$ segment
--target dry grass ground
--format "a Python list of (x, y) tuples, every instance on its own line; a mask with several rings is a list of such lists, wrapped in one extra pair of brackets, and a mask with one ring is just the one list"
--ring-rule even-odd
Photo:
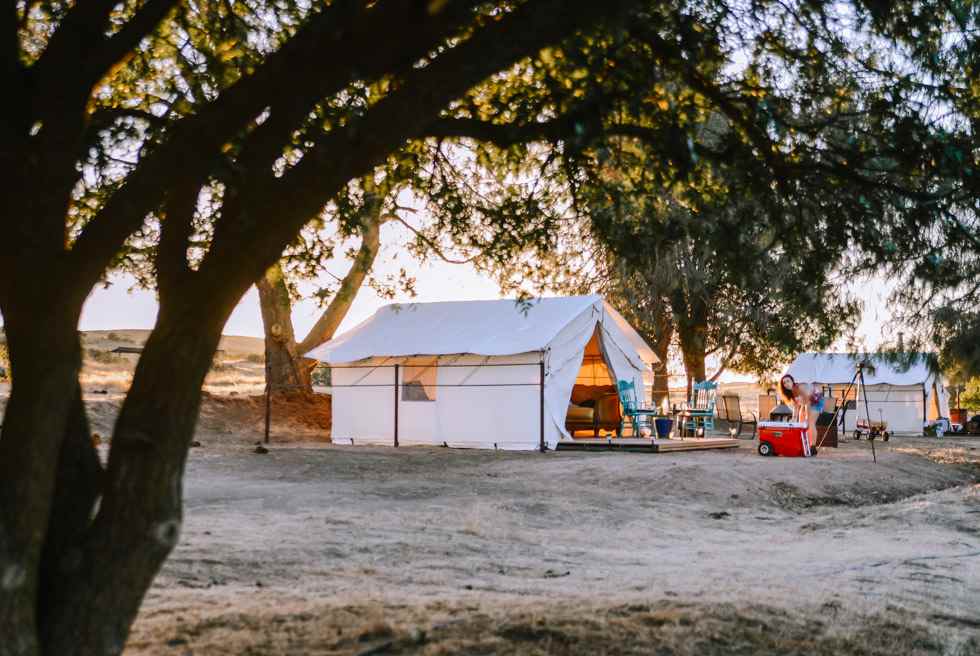
[(661, 455), (553, 453), (549, 454), (274, 444), (269, 455), (255, 455), (248, 444), (223, 443), (193, 452), (186, 479), (187, 518), (183, 539), (151, 590), (127, 654), (771, 654), (975, 654), (980, 648), (980, 626), (975, 611), (980, 600), (980, 439), (905, 439), (878, 446), (879, 464), (872, 465), (867, 444), (849, 442), (814, 459), (763, 459), (746, 446), (734, 451)]
[[(445, 654), (815, 654), (972, 656), (980, 652), (980, 438), (898, 438), (878, 446), (878, 465), (872, 465), (868, 443), (847, 442), (812, 459), (764, 459), (749, 441), (735, 451), (657, 455), (610, 453), (523, 453), (416, 448), (339, 447), (310, 441), (326, 439), (327, 399), (306, 408), (276, 406), (271, 453), (253, 453), (262, 430), (261, 362), (241, 345), (225, 352), (208, 389), (185, 479), (185, 523), (181, 542), (151, 589), (126, 651), (126, 655)], [(94, 430), (108, 436), (131, 372), (129, 360), (89, 355), (83, 384)], [(140, 335), (119, 331), (86, 338), (86, 347), (101, 351), (140, 341)], [(303, 421), (282, 421), (287, 414), (302, 414)]]
[[(146, 330), (115, 330), (111, 331), (88, 331), (81, 333), (84, 356), (81, 378), (83, 387), (89, 391), (104, 391), (121, 394), (128, 389), (138, 357), (134, 354), (119, 354), (111, 352), (118, 347), (140, 347), (145, 343), (150, 331)], [(223, 336), (219, 346), (221, 350), (216, 357), (212, 370), (206, 379), (204, 389), (210, 392), (223, 394), (256, 395), (264, 389), (264, 348), (262, 339), (238, 336)]]

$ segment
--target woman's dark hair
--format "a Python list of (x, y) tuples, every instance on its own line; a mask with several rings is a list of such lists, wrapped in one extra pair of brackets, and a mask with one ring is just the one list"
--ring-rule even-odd
[[(791, 375), (787, 374), (780, 379), (779, 390), (785, 402), (792, 402), (794, 399), (794, 394), (795, 380)], [(787, 379), (789, 382), (788, 390), (786, 384)]]

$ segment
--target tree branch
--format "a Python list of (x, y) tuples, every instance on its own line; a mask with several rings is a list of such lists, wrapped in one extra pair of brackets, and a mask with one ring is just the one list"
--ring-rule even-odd
[(439, 244), (432, 240), (421, 231), (413, 226), (396, 214), (392, 214), (388, 218), (399, 223), (409, 230), (431, 250), (438, 258), (447, 263), (454, 264), (467, 264), (476, 260), (479, 255), (474, 255), (468, 258), (460, 260), (448, 257), (444, 252)]
[(115, 66), (126, 58), (142, 39), (154, 32), (159, 25), (183, 0), (147, 0), (133, 16), (121, 29), (106, 40), (103, 46), (84, 62), (88, 77), (93, 87), (100, 80)]
[(83, 86), (83, 80), (75, 78), (79, 72), (79, 63), (84, 60), (84, 54), (96, 45), (105, 41), (105, 33), (112, 8), (118, 3), (114, 0), (83, 0), (74, 4), (59, 24), (49, 39), (45, 49), (29, 71), (41, 96), (74, 95), (66, 93), (61, 87), (70, 86), (76, 89)]
[(304, 355), (332, 338), (342, 320), (346, 315), (365, 279), (372, 269), (380, 247), (380, 226), (384, 222), (381, 213), (384, 199), (372, 194), (367, 199), (361, 217), (361, 244), (349, 270), (327, 307), (302, 341), (296, 348), (297, 354)]
[(112, 10), (118, 4), (117, 0), (83, 0), (75, 3), (49, 40), (47, 48), (30, 70), (40, 97), (39, 104), (44, 105), (55, 99), (71, 99), (85, 103), (92, 88), (136, 47), (143, 38), (151, 33), (182, 0), (146, 0), (120, 30), (110, 37), (105, 36)]
[(522, 124), (508, 124), (494, 123), (479, 119), (459, 117), (448, 117), (436, 119), (425, 130), (426, 136), (437, 138), (468, 138), (493, 144), (501, 148), (506, 148), (518, 144), (536, 141), (559, 142), (575, 134), (575, 124), (586, 115), (584, 110), (570, 112), (552, 120)]
[(161, 296), (172, 293), (179, 293), (191, 272), (187, 262), (187, 250), (193, 230), (193, 218), (196, 210), (200, 186), (194, 183), (172, 188), (169, 192), (165, 204), (165, 209), (160, 228), (160, 240), (156, 255), (157, 283)]
[[(397, 57), (392, 57), (392, 52), (385, 49), (374, 49), (368, 57), (358, 61), (358, 74), (367, 79), (388, 75), (400, 75), (429, 53), (435, 45), (442, 42), (473, 18), (472, 9), (479, 0), (459, 0), (433, 16), (426, 12), (423, 19), (418, 2), (401, 2), (396, 6), (389, 3), (391, 14), (385, 23), (399, 32), (397, 40), (390, 34), (380, 33), (376, 21), (353, 21), (347, 40), (353, 43), (400, 42)], [(331, 81), (327, 78), (321, 82), (306, 85), (274, 98), (270, 104), (270, 116), (250, 134), (236, 159), (238, 166), (245, 171), (266, 171), (282, 153), (283, 146), (309, 115), (317, 103), (332, 93)]]
[(620, 15), (634, 3), (629, 0), (617, 0), (599, 4), (582, 0), (533, 0), (477, 32), (474, 36), (444, 53), (428, 65), (413, 70), (402, 79), (396, 89), (370, 109), (364, 118), (323, 135), (295, 166), (278, 179), (269, 175), (264, 183), (250, 186), (249, 215), (238, 221), (238, 228), (226, 225), (222, 240), (216, 239), (200, 270), (209, 270), (216, 280), (223, 278), (228, 267), (240, 261), (236, 254), (246, 245), (262, 250), (262, 257), (255, 262), (259, 269), (248, 273), (249, 280), (254, 280), (275, 259), (299, 228), (319, 211), (326, 199), (332, 197), (348, 180), (365, 174), (408, 139), (423, 136), (439, 111), (484, 79), (566, 36), (577, 29)]
[[(290, 96), (295, 90), (313, 86), (324, 96), (332, 95), (347, 85), (355, 74), (362, 80), (380, 76), (413, 54), (417, 45), (411, 35), (428, 30), (427, 23), (432, 20), (422, 3), (411, 0), (394, 0), (357, 13), (355, 26), (340, 3), (334, 3), (315, 16), (253, 74), (238, 81), (196, 114), (179, 122), (166, 142), (151, 153), (108, 200), (101, 211), (82, 231), (72, 250), (72, 264), (80, 277), (88, 281), (97, 280), (129, 235), (140, 226), (146, 214), (158, 207), (167, 187), (192, 179), (202, 181), (213, 167), (222, 146), (239, 133), (276, 99)], [(278, 149), (284, 144), (270, 140)], [(264, 140), (269, 134), (264, 130), (260, 135)]]

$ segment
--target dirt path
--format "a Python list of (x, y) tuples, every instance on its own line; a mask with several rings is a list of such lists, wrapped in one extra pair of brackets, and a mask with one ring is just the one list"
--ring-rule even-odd
[(256, 456), (248, 447), (210, 446), (193, 450), (186, 481), (186, 521), (182, 540), (148, 598), (126, 654), (173, 653), (187, 654), (386, 653), (928, 653), (971, 654), (980, 649), (980, 478), (980, 439), (906, 439), (879, 446), (879, 463), (872, 466), (867, 445), (850, 443), (812, 459), (760, 459), (748, 443), (737, 451), (658, 455), (501, 452), (290, 445)]

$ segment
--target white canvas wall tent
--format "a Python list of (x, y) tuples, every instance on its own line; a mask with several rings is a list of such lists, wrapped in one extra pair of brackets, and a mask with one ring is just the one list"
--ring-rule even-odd
[(939, 418), (949, 418), (948, 397), (941, 374), (932, 370), (925, 356), (918, 357), (910, 366), (899, 365), (875, 354), (837, 353), (801, 353), (786, 371), (798, 383), (815, 383), (830, 387), (835, 397), (842, 400), (842, 394), (855, 373), (858, 362), (870, 363), (864, 372), (866, 396), (856, 387), (847, 399), (856, 401), (854, 410), (845, 411), (843, 430), (853, 432), (857, 419), (866, 419), (865, 397), (869, 408), (871, 421), (886, 420), (890, 432), (922, 434), (924, 423)]
[(586, 354), (598, 347), (607, 383), (628, 379), (642, 391), (645, 371), (658, 359), (626, 320), (598, 295), (538, 299), (394, 304), (381, 308), (369, 319), (308, 354), (331, 366), (333, 441), (339, 443), (394, 445), (420, 445), (512, 449), (554, 448), (560, 439), (569, 439), (565, 421), (572, 389), (580, 376), (598, 377), (596, 359)]

